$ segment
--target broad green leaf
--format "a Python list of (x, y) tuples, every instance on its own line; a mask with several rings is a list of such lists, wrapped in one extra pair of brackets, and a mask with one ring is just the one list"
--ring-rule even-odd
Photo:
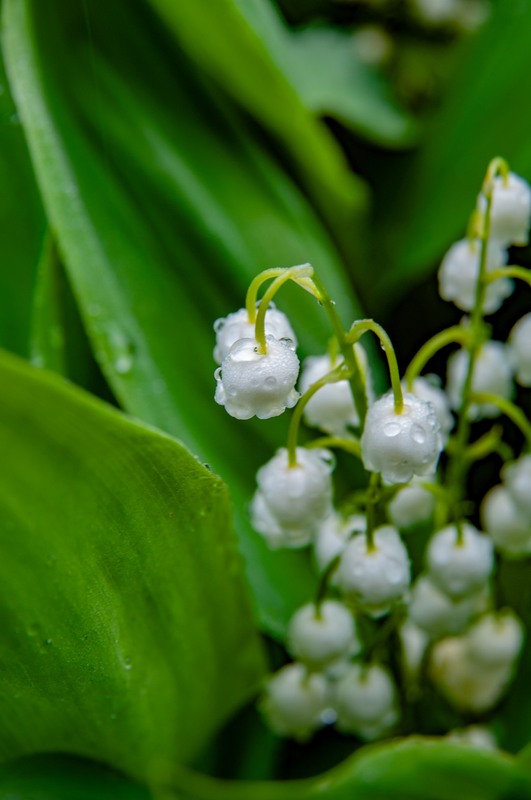
[(529, 800), (531, 796), (531, 778), (515, 759), (500, 752), (481, 751), (468, 746), (417, 737), (394, 742), (363, 747), (352, 757), (331, 771), (307, 780), (270, 783), (224, 783), (196, 775), (183, 773), (176, 778), (177, 791), (162, 794), (161, 800), (170, 800), (177, 797), (187, 800), (388, 800), (455, 800)]
[[(232, 489), (242, 550), (262, 624), (275, 633), (281, 632), (294, 607), (308, 599), (314, 581), (305, 556), (293, 553), (271, 553), (247, 522), (247, 505), (253, 493), (255, 470), (282, 444), (286, 429), (285, 419), (258, 424), (234, 422), (213, 400), (212, 321), (242, 305), (246, 283), (262, 268), (313, 260), (336, 299), (346, 324), (360, 312), (351, 300), (338, 254), (304, 195), (262, 146), (249, 134), (240, 118), (195, 77), (188, 62), (168, 43), (159, 27), (139, 2), (92, 6), (89, 37), (81, 8), (64, 0), (55, 0), (45, 8), (36, 0), (7, 0), (5, 7), (6, 45), (11, 79), (16, 92), (43, 196), (95, 354), (116, 397), (129, 412), (179, 437), (228, 481)], [(290, 313), (305, 350), (325, 347), (329, 329), (321, 311), (307, 294), (290, 290)]]
[(145, 782), (162, 779), (172, 764), (191, 760), (220, 724), (254, 691), (263, 671), (262, 658), (242, 577), (242, 566), (231, 531), (229, 505), (225, 486), (174, 439), (133, 422), (58, 377), (4, 354), (0, 358), (0, 447), (2, 454), (0, 481), (1, 552), (0, 573), (0, 681), (2, 697), (2, 725), (0, 729), (0, 761), (38, 752), (63, 752), (99, 760)]
[(34, 278), (45, 225), (42, 208), (18, 114), (9, 90), (2, 57), (0, 56), (0, 184), (0, 237), (2, 244), (0, 267), (0, 345), (23, 355), (28, 354), (29, 325)]
[(152, 796), (146, 788), (128, 781), (121, 776), (101, 766), (84, 761), (66, 758), (37, 756), (20, 760), (0, 767), (0, 800), (150, 800)]
[(436, 266), (450, 243), (463, 236), (489, 161), (496, 156), (506, 157), (514, 169), (531, 180), (531, 106), (526, 101), (531, 63), (531, 0), (513, 2), (500, 2), (494, 5), (491, 19), (474, 40), (447, 88), (444, 102), (432, 122), (431, 133), (418, 156), (405, 160), (388, 184), (384, 200), (384, 219), (377, 231), (379, 278), (366, 284), (371, 299), (396, 299), (397, 293), (403, 293), (412, 280), (418, 280)]

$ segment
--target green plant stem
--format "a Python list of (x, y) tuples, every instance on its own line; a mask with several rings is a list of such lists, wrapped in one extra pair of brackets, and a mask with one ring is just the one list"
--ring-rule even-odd
[(470, 463), (480, 460), (493, 453), (497, 453), (502, 457), (504, 461), (509, 460), (513, 457), (513, 452), (509, 445), (502, 441), (503, 431), (501, 426), (494, 426), (493, 428), (467, 447), (465, 456)]
[(353, 455), (361, 459), (361, 447), (359, 439), (354, 437), (350, 438), (345, 438), (333, 436), (324, 436), (313, 440), (306, 445), (307, 449), (322, 448), (331, 448), (340, 449)]
[(525, 437), (528, 445), (531, 446), (531, 424), (522, 410), (512, 402), (495, 394), (483, 393), (476, 393), (471, 395), (471, 402), (486, 403), (496, 405), (521, 431)]
[(460, 326), (453, 326), (436, 334), (427, 341), (419, 350), (410, 363), (405, 373), (404, 378), (408, 391), (412, 391), (412, 386), (414, 381), (419, 375), (430, 360), (437, 352), (448, 345), (458, 343), (464, 345), (470, 338), (470, 333), (467, 328)]
[(367, 319), (358, 321), (352, 325), (347, 337), (348, 342), (352, 344), (356, 343), (364, 333), (371, 331), (377, 336), (385, 352), (388, 363), (390, 378), (394, 399), (395, 412), (399, 414), (402, 412), (404, 403), (399, 370), (395, 352), (390, 338), (384, 329), (372, 319)]
[(485, 282), (490, 283), (502, 278), (513, 278), (521, 280), (531, 286), (531, 270), (518, 266), (508, 266), (496, 270), (487, 274), (485, 277)]
[(265, 329), (265, 316), (271, 302), (276, 294), (284, 284), (290, 280), (296, 282), (300, 279), (305, 279), (311, 277), (313, 273), (313, 267), (308, 264), (283, 269), (282, 273), (275, 278), (264, 294), (260, 302), (255, 322), (255, 337), (258, 343), (258, 351), (262, 354), (267, 353), (267, 347)]
[(380, 499), (380, 487), (381, 477), (379, 473), (372, 473), (371, 476), (367, 493), (367, 502), (366, 509), (367, 525), (366, 529), (367, 551), (370, 552), (376, 549), (374, 539), (374, 532), (376, 525), (376, 507)]

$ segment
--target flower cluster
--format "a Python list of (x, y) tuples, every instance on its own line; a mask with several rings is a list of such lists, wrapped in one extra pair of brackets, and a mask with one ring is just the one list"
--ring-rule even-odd
[[(505, 415), (519, 427), (530, 447), (531, 426), (524, 411), (512, 402), (518, 385), (531, 386), (531, 313), (515, 323), (507, 342), (492, 340), (483, 317), (494, 314), (512, 293), (515, 279), (531, 282), (531, 271), (509, 265), (508, 247), (528, 243), (531, 212), (531, 188), (496, 158), (490, 165), (465, 238), (451, 246), (439, 269), (439, 294), (469, 316), (424, 343), (401, 377), (392, 345), (384, 330), (372, 320), (359, 320), (345, 330), (324, 287), (309, 265), (265, 272), (251, 284), (245, 308), (216, 323), (216, 401), (237, 419), (273, 417), (294, 406), (286, 442), (257, 473), (257, 489), (249, 505), (252, 525), (272, 549), (310, 547), (319, 579), (316, 595), (294, 613), (287, 627), (286, 648), (293, 661), (269, 678), (259, 705), (275, 733), (306, 740), (320, 726), (334, 724), (339, 731), (369, 741), (388, 735), (402, 725), (402, 709), (414, 686), (420, 698), (427, 681), (457, 713), (485, 714), (493, 710), (511, 686), (524, 640), (524, 626), (512, 610), (501, 606), (497, 571), (501, 558), (522, 558), (531, 554), (531, 454), (512, 455), (501, 471), (502, 482), (488, 491), (478, 510), (467, 496), (467, 474), (475, 461), (494, 452), (508, 458), (499, 424), (475, 437), (475, 422)], [(286, 316), (271, 305), (271, 299), (288, 279), (312, 293), (328, 314), (335, 334), (327, 352), (305, 358), (300, 376), (296, 337)], [(359, 460), (367, 479), (336, 503), (333, 479), (336, 447)], [(370, 363), (359, 339), (369, 331), (378, 337), (387, 357), (391, 389), (376, 398)], [(446, 382), (423, 372), (433, 355), (448, 345), (455, 347), (448, 359)], [(302, 422), (322, 435), (303, 447), (297, 441)], [(257, 305), (256, 289), (269, 279), (274, 281)], [(456, 732), (454, 736), (474, 739), (475, 729)], [(480, 740), (492, 735), (478, 727)]]

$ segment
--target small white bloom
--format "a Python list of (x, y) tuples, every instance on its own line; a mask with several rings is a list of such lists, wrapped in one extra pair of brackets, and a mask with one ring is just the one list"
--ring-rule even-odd
[[(314, 396), (308, 402), (304, 410), (304, 419), (308, 426), (318, 428), (330, 434), (344, 436), (349, 426), (355, 427), (359, 425), (359, 419), (352, 396), (348, 380), (343, 380), (333, 383), (327, 384), (318, 390)], [(329, 355), (307, 357), (303, 363), (299, 387), (301, 394), (305, 393), (313, 384), (342, 363), (342, 359), (333, 363)], [(355, 352), (366, 382), (369, 398), (372, 394), (368, 379), (368, 361), (364, 348), (360, 345), (355, 345)]]
[(217, 384), (215, 395), (216, 402), (224, 406), (231, 416), (243, 420), (256, 416), (261, 419), (277, 416), (295, 405), (299, 397), (295, 387), (299, 369), (299, 360), (292, 347), (287, 341), (267, 337), (267, 353), (261, 354), (255, 339), (241, 339), (234, 343), (222, 364), (215, 372)]
[(497, 750), (498, 744), (494, 732), (489, 727), (482, 725), (471, 725), (466, 727), (449, 731), (445, 738), (453, 742), (461, 744), (481, 750)]
[(322, 718), (329, 704), (329, 686), (323, 675), (317, 673), (309, 674), (305, 666), (296, 662), (284, 667), (269, 679), (260, 706), (262, 712), (272, 730), (280, 736), (288, 736), (303, 740), (309, 737), (311, 733), (322, 725)]
[(396, 690), (393, 678), (389, 670), (381, 665), (366, 666), (358, 664), (352, 664), (335, 686), (333, 703), (338, 716), (337, 723), (338, 729), (347, 733), (352, 733), (367, 741), (376, 739), (387, 733), (398, 721), (398, 711), (396, 699)]
[[(470, 311), (474, 308), (477, 282), (480, 266), (482, 244), (480, 240), (474, 240), (465, 239), (459, 241), (452, 246), (443, 259), (438, 273), (439, 285), (439, 293), (444, 300), (451, 301), (461, 310)], [(499, 309), (504, 299), (510, 295), (514, 287), (512, 280), (503, 278), (488, 284), (485, 291), (483, 309), (486, 314), (490, 314)], [(497, 241), (491, 241), (488, 248), (486, 272), (490, 273), (507, 264), (508, 253)]]
[[(213, 354), (215, 361), (221, 365), (235, 342), (241, 339), (255, 339), (255, 324), (249, 322), (247, 310), (243, 308), (215, 321), (214, 328), (216, 335), (216, 344)], [(265, 334), (279, 340), (290, 340), (294, 349), (297, 345), (297, 339), (286, 315), (272, 305), (266, 310), (265, 321)]]
[[(482, 346), (475, 361), (472, 380), (472, 392), (477, 393), (485, 393), (494, 394), (506, 399), (510, 399), (513, 393), (512, 371), (505, 346), (500, 341), (489, 341)], [(461, 404), (462, 393), (468, 371), (469, 355), (466, 350), (462, 349), (449, 356), (448, 367), (447, 392), (452, 408), (458, 410)], [(469, 418), (474, 419), (499, 416), (501, 412), (498, 406), (493, 404), (484, 403), (482, 404), (471, 404), (469, 411)]]
[(460, 0), (409, 0), (413, 11), (420, 20), (425, 24), (437, 26), (450, 24), (454, 22), (458, 13), (460, 4)]
[(496, 667), (507, 664), (513, 665), (521, 650), (524, 639), (524, 630), (521, 622), (514, 613), (507, 611), (486, 614), (471, 627), (466, 635), (468, 650), (471, 658), (487, 667)]
[(363, 466), (368, 470), (380, 472), (385, 480), (390, 483), (406, 483), (415, 475), (426, 475), (434, 472), (442, 447), (438, 420), (432, 405), (410, 393), (404, 394), (404, 405), (400, 414), (395, 411), (393, 393), (389, 392), (369, 407), (361, 440)]
[(490, 576), (494, 567), (493, 543), (488, 536), (479, 532), (475, 527), (468, 523), (462, 523), (462, 542), (458, 538), (457, 525), (450, 525), (437, 532), (430, 541), (427, 550), (427, 563), (432, 580), (444, 592), (455, 599), (479, 591)]
[(454, 426), (454, 419), (450, 409), (447, 395), (440, 386), (440, 380), (438, 376), (434, 375), (428, 375), (415, 378), (412, 387), (412, 393), (421, 399), (432, 404), (434, 410), (440, 425), (440, 435), (443, 445), (445, 445)]
[(400, 489), (388, 505), (388, 514), (390, 519), (393, 524), (400, 528), (407, 528), (430, 517), (433, 512), (435, 503), (435, 498), (432, 492), (425, 488), (422, 484), (426, 482), (426, 478), (413, 477), (411, 483)]
[(299, 447), (296, 452), (297, 462), (293, 467), (289, 465), (287, 449), (281, 448), (257, 473), (258, 488), (251, 505), (251, 514), (253, 527), (265, 536), (272, 546), (300, 547), (308, 544), (320, 522), (332, 512), (332, 489), (331, 472), (333, 468), (333, 458), (331, 452), (324, 450), (309, 450)]
[(502, 475), (506, 486), (520, 513), (531, 521), (531, 455), (523, 455), (516, 461), (505, 466), (502, 471)]
[(366, 534), (356, 534), (349, 542), (342, 555), (336, 575), (337, 584), (346, 596), (358, 602), (364, 610), (374, 616), (380, 616), (387, 613), (392, 603), (401, 598), (409, 586), (410, 578), (410, 566), (408, 554), (398, 532), (394, 527), (387, 525), (376, 529), (373, 533), (374, 546), (368, 549)]
[[(531, 188), (525, 180), (511, 172), (507, 178), (498, 175), (494, 180), (491, 211), (490, 228), (490, 237), (506, 245), (527, 245), (529, 241), (529, 230), (531, 218)], [(481, 193), (478, 198), (478, 208), (484, 213), (487, 206), (487, 200)]]
[(521, 318), (514, 326), (509, 334), (508, 347), (509, 358), (516, 373), (516, 379), (519, 384), (525, 387), (531, 387), (531, 312)]
[(356, 532), (360, 533), (366, 531), (366, 516), (358, 514), (344, 518), (334, 511), (319, 524), (314, 541), (314, 553), (316, 562), (320, 571), (323, 572), (335, 558), (343, 552), (350, 537)]
[(500, 484), (492, 488), (487, 494), (483, 500), (481, 508), (482, 525), (492, 538), (496, 548), (507, 555), (525, 557), (531, 553), (531, 518), (525, 516), (521, 513), (508, 489)]
[(339, 660), (358, 654), (361, 649), (352, 612), (342, 603), (334, 600), (325, 600), (318, 607), (313, 603), (303, 606), (293, 615), (288, 628), (288, 650), (294, 658), (317, 670), (333, 664)]
[(401, 625), (398, 632), (400, 637), (402, 670), (408, 678), (413, 679), (418, 677), (430, 640), (428, 634), (408, 618)]
[(413, 623), (433, 638), (437, 638), (462, 632), (467, 626), (475, 615), (485, 610), (488, 602), (488, 592), (484, 591), (458, 599), (453, 599), (444, 592), (426, 575), (420, 575), (413, 585), (408, 612), (409, 616)]

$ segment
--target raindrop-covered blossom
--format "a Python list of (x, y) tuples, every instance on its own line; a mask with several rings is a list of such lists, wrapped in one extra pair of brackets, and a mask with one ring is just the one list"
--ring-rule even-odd
[(412, 393), (417, 397), (432, 404), (439, 423), (441, 441), (445, 444), (454, 426), (454, 419), (450, 409), (449, 401), (445, 392), (440, 386), (440, 380), (438, 376), (432, 374), (415, 378), (412, 385)]
[(407, 528), (430, 517), (433, 512), (435, 503), (435, 498), (433, 493), (423, 485), (426, 481), (426, 478), (414, 477), (411, 482), (399, 490), (389, 503), (388, 508), (388, 515), (392, 523), (400, 528)]
[(531, 553), (531, 519), (522, 514), (508, 489), (501, 484), (492, 488), (484, 498), (481, 507), (482, 525), (492, 538), (496, 549), (508, 555), (516, 557), (524, 557)]
[[(255, 339), (255, 323), (249, 322), (247, 310), (243, 308), (215, 321), (214, 328), (216, 335), (216, 343), (213, 354), (215, 361), (221, 365), (235, 342), (241, 339)], [(271, 305), (267, 310), (265, 316), (265, 330), (266, 336), (271, 336), (277, 340), (287, 339), (291, 342), (294, 349), (297, 345), (297, 339), (288, 319), (285, 314)]]
[(329, 704), (329, 686), (325, 677), (318, 673), (309, 673), (305, 665), (294, 663), (284, 667), (271, 677), (266, 686), (260, 705), (261, 710), (272, 730), (280, 736), (288, 736), (303, 740), (307, 738), (323, 724), (323, 716)]
[(270, 461), (260, 468), (257, 474), (257, 489), (251, 505), (251, 517), (254, 528), (263, 535), (272, 547), (300, 547), (308, 544), (312, 538), (319, 523), (332, 512), (332, 487), (331, 474), (334, 463), (332, 454), (325, 450), (308, 450), (299, 446), (296, 451), (297, 464), (289, 466), (288, 452), (286, 448), (281, 448)]
[[(492, 201), (490, 219), (490, 237), (505, 245), (527, 245), (529, 241), (529, 230), (531, 218), (531, 188), (525, 180), (511, 172), (506, 176), (497, 176), (493, 182)], [(478, 206), (481, 211), (485, 211), (487, 204), (486, 198), (480, 193), (478, 200)]]
[(427, 563), (431, 579), (440, 589), (451, 597), (458, 598), (479, 591), (491, 575), (494, 565), (493, 543), (489, 536), (481, 533), (471, 524), (463, 523), (461, 527), (462, 539), (458, 537), (457, 525), (450, 525), (438, 531), (430, 540), (427, 550)]
[(396, 699), (396, 688), (391, 672), (383, 666), (375, 664), (371, 665), (352, 664), (334, 687), (333, 704), (337, 714), (337, 726), (340, 731), (354, 734), (367, 741), (376, 739), (388, 732), (398, 722), (398, 709)]
[[(482, 245), (480, 240), (474, 240), (464, 239), (454, 244), (444, 257), (438, 272), (439, 286), (439, 293), (444, 300), (451, 301), (460, 309), (464, 311), (471, 311), (475, 304), (476, 289), (480, 266), (481, 252)], [(488, 284), (485, 289), (483, 309), (486, 314), (490, 314), (499, 309), (504, 299), (510, 295), (514, 287), (512, 279), (501, 278)], [(505, 265), (507, 261), (507, 250), (495, 241), (490, 241), (488, 248), (486, 268), (487, 273), (495, 271)]]
[(442, 448), (439, 421), (432, 405), (410, 393), (405, 393), (403, 408), (399, 414), (395, 409), (393, 393), (389, 392), (373, 404), (368, 410), (361, 442), (363, 463), (367, 470), (380, 472), (384, 480), (390, 483), (406, 483), (415, 475), (433, 474)]
[(334, 600), (325, 600), (317, 606), (313, 603), (303, 606), (293, 615), (288, 628), (288, 650), (295, 659), (302, 662), (315, 669), (321, 669), (349, 656), (353, 656), (360, 652), (361, 646), (357, 636), (355, 622), (351, 611), (341, 602)]
[[(479, 351), (474, 366), (472, 380), (472, 392), (494, 394), (506, 399), (510, 399), (513, 393), (512, 369), (509, 361), (506, 347), (500, 341), (489, 341), (484, 344)], [(447, 392), (452, 408), (459, 409), (462, 399), (462, 394), (468, 369), (469, 355), (466, 350), (462, 349), (449, 356), (448, 367)], [(492, 403), (471, 403), (469, 410), (469, 418), (474, 419), (499, 416), (501, 412), (498, 406)]]
[(254, 416), (264, 419), (280, 415), (287, 408), (293, 407), (299, 398), (299, 393), (294, 389), (299, 370), (299, 360), (293, 349), (293, 344), (285, 340), (279, 340), (267, 336), (267, 353), (260, 353), (257, 341), (251, 338), (237, 340), (215, 373), (217, 383), (215, 395), (216, 402), (223, 406), (230, 415), (241, 420), (248, 419)]

